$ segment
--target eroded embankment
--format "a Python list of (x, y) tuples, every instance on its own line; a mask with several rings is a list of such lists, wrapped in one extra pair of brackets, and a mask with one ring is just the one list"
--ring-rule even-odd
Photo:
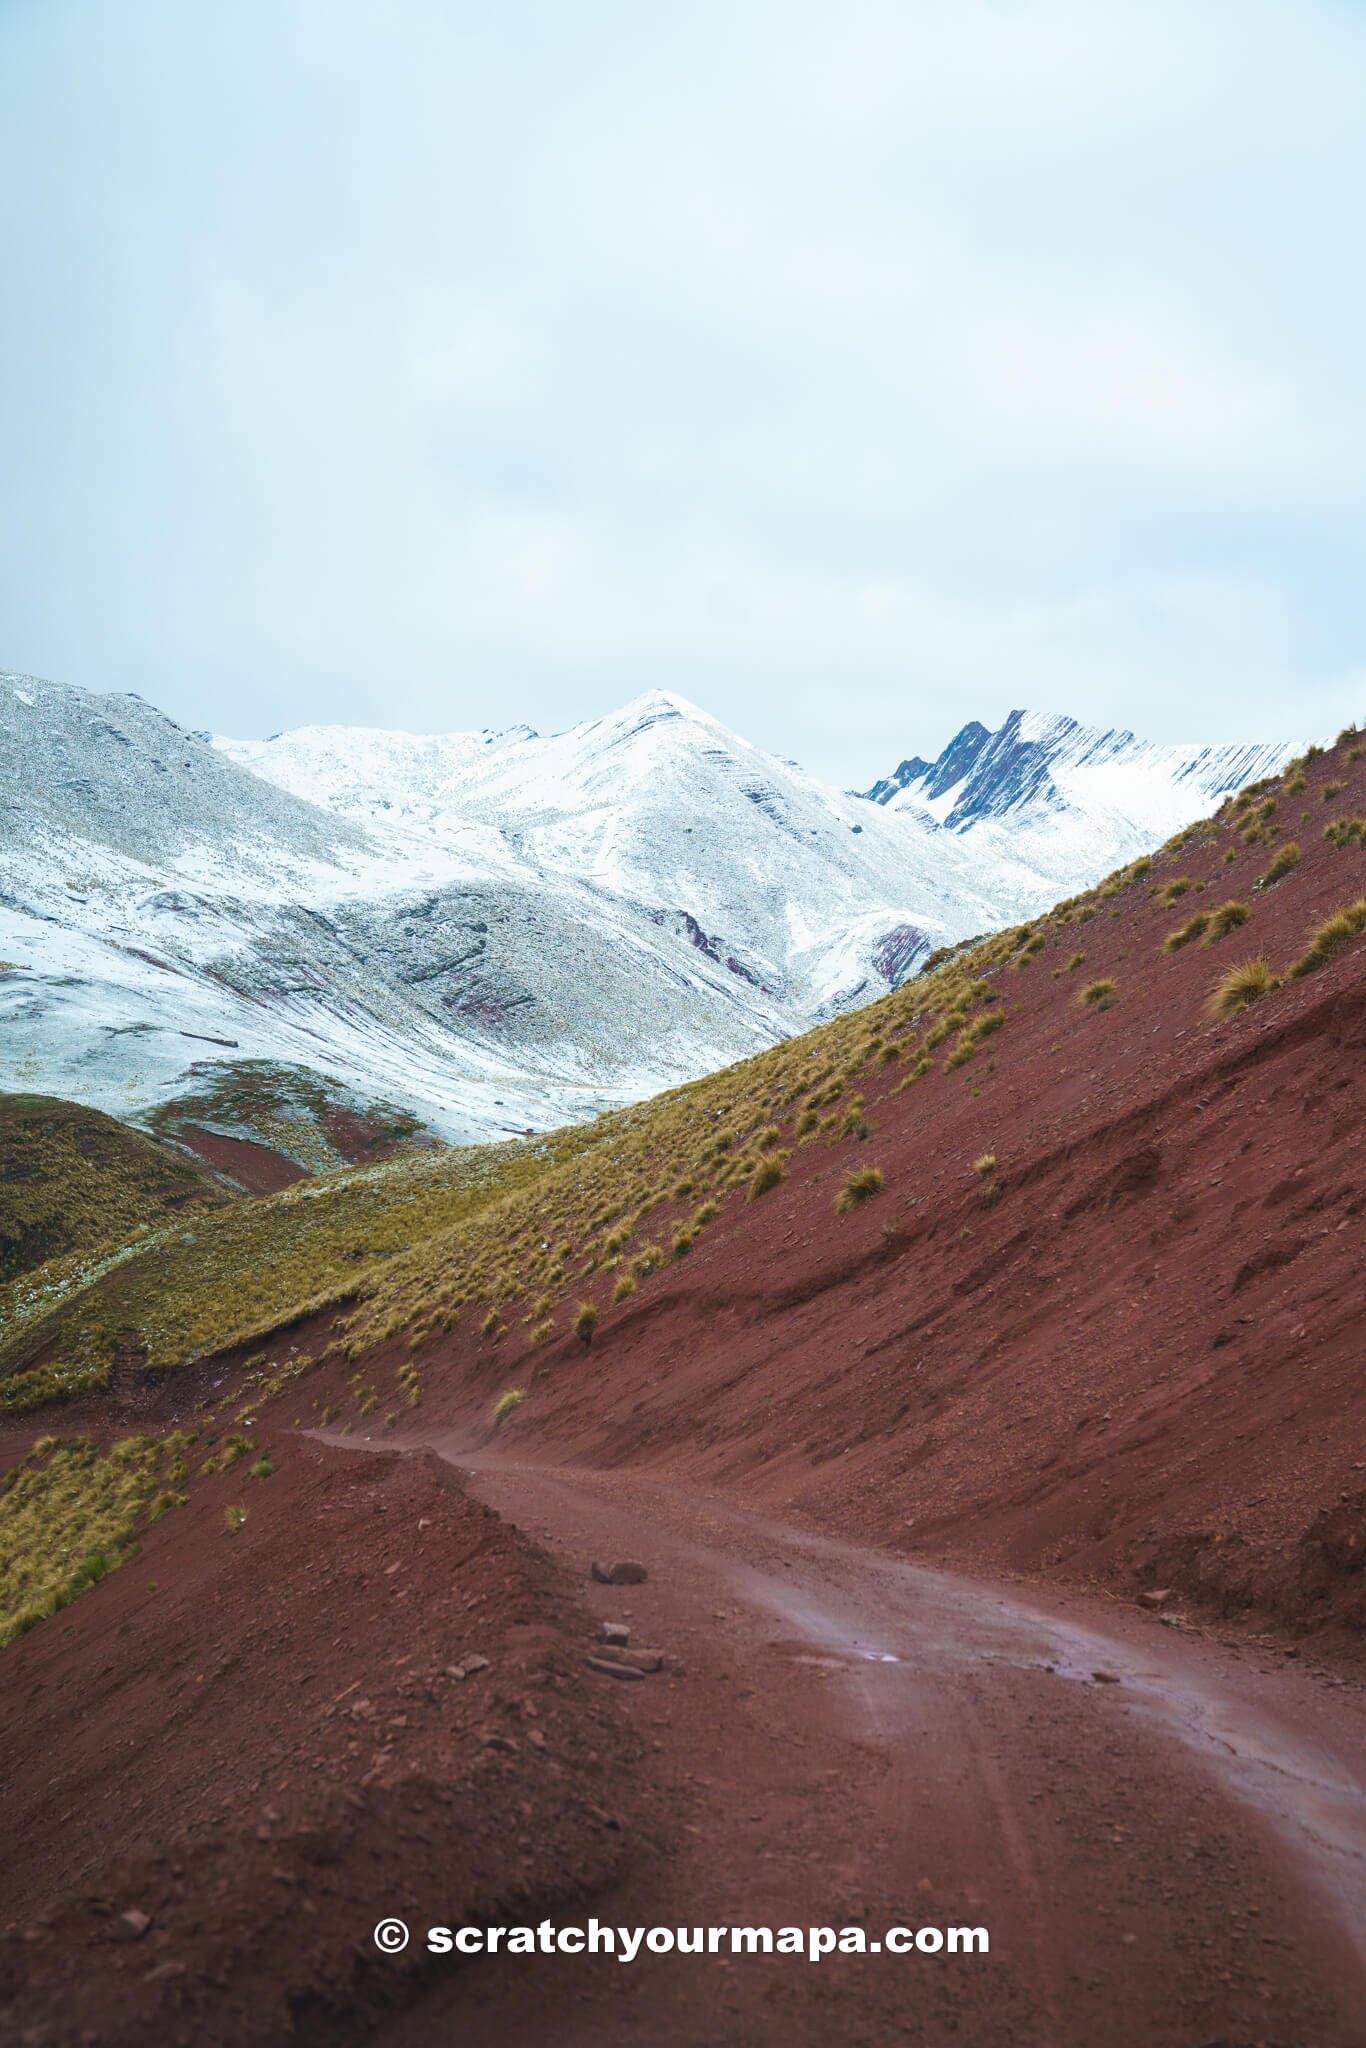
[(194, 1487), (193, 1500), (148, 1531), (141, 1551), (83, 1599), (6, 1650), (0, 1740), (6, 1758), (8, 1851), (0, 1867), (0, 2034), (37, 2043), (364, 2038), (378, 2010), (415, 1995), (424, 1958), (379, 1958), (369, 1937), (377, 1918), (417, 1896), (467, 1920), (582, 1899), (616, 1875), (642, 1824), (636, 1738), (582, 1668), (589, 1623), (557, 1571), (504, 1521), (466, 1498), (450, 1470), (431, 1458), (359, 1460), (265, 1429), (273, 1472), (255, 1479), (240, 1465)]

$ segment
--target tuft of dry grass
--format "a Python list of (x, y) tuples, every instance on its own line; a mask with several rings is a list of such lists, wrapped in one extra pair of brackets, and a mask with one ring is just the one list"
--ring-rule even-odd
[(1248, 922), (1250, 912), (1247, 905), (1238, 900), (1230, 899), (1211, 912), (1205, 936), (1205, 944), (1212, 944)]
[(1185, 924), (1169, 933), (1164, 941), (1164, 952), (1174, 953), (1204, 936), (1209, 928), (1211, 913), (1202, 911), (1192, 916)]
[(882, 1189), (884, 1182), (883, 1173), (873, 1166), (849, 1174), (835, 1198), (833, 1206), (837, 1214), (846, 1214), (873, 1197)]
[(1299, 979), (1325, 964), (1339, 950), (1366, 930), (1366, 898), (1358, 898), (1332, 915), (1309, 934), (1306, 951), (1288, 970), (1288, 979)]
[(1100, 978), (1086, 985), (1079, 993), (1076, 1000), (1079, 1005), (1098, 1010), (1109, 1009), (1117, 999), (1117, 985), (1113, 978)]
[(586, 1301), (579, 1304), (574, 1325), (574, 1335), (586, 1346), (591, 1345), (599, 1316), (599, 1311), (594, 1303)]
[(986, 1178), (995, 1172), (998, 1163), (995, 1153), (983, 1153), (973, 1163), (972, 1171), (980, 1177)]
[(1300, 858), (1300, 850), (1298, 844), (1292, 841), (1285, 844), (1278, 850), (1261, 882), (1260, 886), (1264, 888), (1272, 886), (1295, 868)]
[(758, 1164), (749, 1178), (746, 1191), (746, 1200), (753, 1201), (770, 1191), (780, 1183), (784, 1177), (781, 1159), (769, 1154)]
[(527, 1398), (526, 1388), (511, 1388), (498, 1398), (491, 1413), (491, 1427), (495, 1430), (499, 1429), (506, 1420)]
[(1264, 957), (1254, 956), (1225, 971), (1212, 986), (1206, 1004), (1207, 1011), (1212, 1017), (1225, 1019), (1235, 1017), (1252, 1004), (1280, 987), (1279, 978)]

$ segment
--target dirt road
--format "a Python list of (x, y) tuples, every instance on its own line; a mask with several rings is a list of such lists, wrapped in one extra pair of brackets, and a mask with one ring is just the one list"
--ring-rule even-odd
[[(631, 1623), (634, 1643), (664, 1650), (672, 1668), (628, 1687), (678, 1823), (671, 1855), (646, 1859), (620, 1893), (595, 1901), (597, 1918), (623, 1925), (862, 1925), (873, 1938), (894, 1924), (986, 1926), (990, 1957), (786, 1957), (496, 1958), (459, 1971), (382, 2037), (390, 2048), (415, 2048), (460, 2028), (509, 2048), (613, 2042), (888, 2043), (1135, 2048), (1338, 2048), (1366, 2042), (1366, 1703), (1362, 1689), (1259, 1648), (1233, 1648), (1114, 1604), (978, 1583), (747, 1514), (719, 1498), (634, 1477), (504, 1463), (453, 1433), (425, 1439), (466, 1473), (473, 1490), (586, 1578), (591, 1558), (638, 1558), (649, 1570), (643, 1586), (590, 1588), (596, 1613)], [(411, 1899), (414, 1926), (443, 1922), (442, 1901)]]

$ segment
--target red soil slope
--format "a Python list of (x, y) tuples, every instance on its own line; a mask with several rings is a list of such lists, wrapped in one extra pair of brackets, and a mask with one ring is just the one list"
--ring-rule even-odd
[[(349, 1458), (281, 1433), (267, 1481), (229, 1473), (195, 1487), (191, 1505), (149, 1530), (142, 1553), (69, 1610), (5, 1650), (0, 1743), (6, 1762), (6, 1853), (0, 1875), (0, 2038), (44, 2043), (308, 2039), (356, 2038), (382, 2005), (411, 1998), (423, 1958), (379, 1958), (367, 1937), (377, 1918), (419, 1895), (464, 1919), (544, 1908), (613, 1877), (641, 1805), (631, 1766), (639, 1745), (582, 1664), (592, 1627), (554, 1568), (497, 1516), (469, 1502), (436, 1459)], [(225, 1509), (237, 1501), (250, 1508), (240, 1533), (227, 1532)], [(488, 1661), (462, 1678), (449, 1674), (472, 1657)], [(136, 1939), (123, 1914), (150, 1916)]]
[[(497, 1350), (467, 1325), (424, 1349), (424, 1410), (481, 1423), (501, 1386), (527, 1385), (530, 1396), (505, 1426), (509, 1453), (672, 1470), (912, 1551), (1004, 1561), (1018, 1568), (1204, 1593), (1221, 1604), (1303, 1623), (1366, 1622), (1366, 1380), (1362, 1368), (1362, 1110), (1366, 1081), (1366, 937), (1227, 1023), (1211, 1022), (1204, 999), (1223, 968), (1261, 952), (1283, 973), (1312, 927), (1363, 891), (1362, 846), (1334, 847), (1320, 836), (1326, 819), (1366, 808), (1366, 771), (1340, 748), (1310, 764), (1306, 791), (1280, 805), (1305, 854), (1288, 878), (1260, 888), (1275, 848), (1223, 831), (1214, 847), (1169, 857), (1082, 923), (1056, 928), (1026, 966), (994, 971), (1007, 1025), (971, 1065), (899, 1088), (901, 1066), (868, 1067), (867, 1139), (796, 1146), (781, 1185), (755, 1202), (734, 1194), (693, 1250), (613, 1307), (610, 1274), (589, 1283), (601, 1315), (590, 1351), (567, 1335), (530, 1353), (520, 1317)], [(1192, 912), (1231, 898), (1250, 906), (1249, 923), (1219, 942), (1165, 953), (1162, 940)], [(845, 1217), (831, 1205), (848, 1172), (879, 1167), (884, 1191)], [(1153, 891), (1179, 872), (1209, 885), (1169, 909)], [(1077, 1003), (1080, 983), (1114, 978), (1115, 1005), (1099, 1012)], [(561, 1329), (573, 1322), (572, 1294), (557, 1309)], [(999, 1162), (988, 1178), (973, 1169), (987, 1152)]]

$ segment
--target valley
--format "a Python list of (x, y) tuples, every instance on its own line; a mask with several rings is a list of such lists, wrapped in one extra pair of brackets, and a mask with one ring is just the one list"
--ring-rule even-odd
[[(389, 1155), (244, 1196), (207, 1161), (195, 1207), (164, 1210), (160, 1162), (103, 1134), (24, 1141), (32, 1213), (60, 1212), (73, 1144), (98, 1145), (110, 1188), (56, 1240), (16, 1252), (0, 1298), (0, 1631), (24, 1885), (6, 1896), (0, 2007), (15, 2038), (63, 2044), (99, 2016), (100, 2040), (422, 2041), (466, 2030), (516, 2041), (890, 2041), (914, 2021), (933, 2043), (1357, 2042), (1364, 1991), (1366, 1396), (1361, 1375), (1365, 752), (1352, 731), (1267, 773), (1052, 907), (947, 950), (882, 995), (646, 1100), (497, 1144), (443, 1148), (409, 1128)], [(426, 1924), (525, 1920), (990, 1925), (989, 1960), (741, 1959), (703, 1974), (670, 1957), (623, 1968), (558, 1957), (537, 1968), (375, 1952), (368, 1930), (386, 1912)], [(622, 1683), (602, 1624), (659, 1658)], [(643, 1581), (601, 1584), (591, 1566), (638, 1560)]]

